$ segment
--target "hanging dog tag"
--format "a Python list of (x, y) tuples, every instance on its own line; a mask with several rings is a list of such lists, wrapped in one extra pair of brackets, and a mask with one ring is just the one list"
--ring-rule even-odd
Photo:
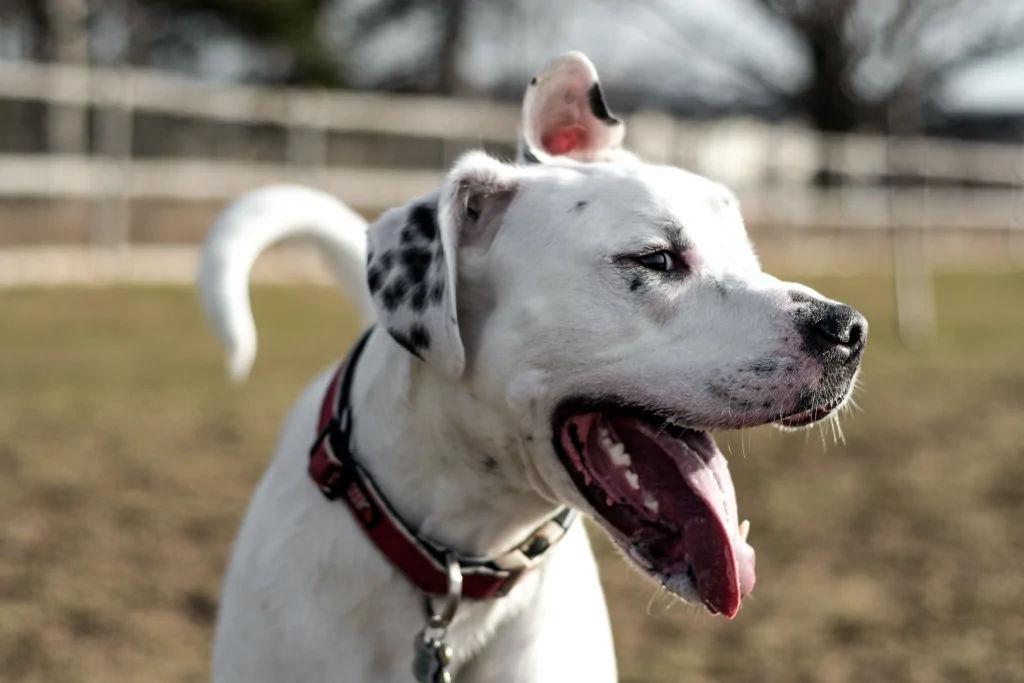
[(446, 557), (448, 568), (448, 595), (443, 609), (439, 612), (434, 611), (431, 596), (424, 596), (423, 605), (427, 623), (417, 636), (414, 645), (413, 672), (417, 683), (452, 683), (452, 676), (449, 668), (453, 657), (452, 649), (444, 643), (448, 627), (451, 623), (459, 606), (462, 592), (463, 578), (459, 564), (453, 553), (447, 552)]
[(416, 638), (413, 665), (413, 672), (417, 683), (452, 683), (452, 678), (449, 668), (452, 657), (452, 650), (441, 639), (430, 637), (426, 629)]

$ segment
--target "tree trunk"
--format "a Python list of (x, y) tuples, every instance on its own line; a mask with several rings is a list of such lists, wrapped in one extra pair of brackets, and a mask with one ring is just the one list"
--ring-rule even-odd
[[(811, 55), (811, 79), (802, 95), (803, 105), (812, 126), (821, 133), (838, 135), (851, 132), (863, 118), (865, 111), (864, 105), (856, 97), (849, 82), (848, 57), (839, 36), (826, 27), (807, 36)], [(835, 155), (840, 154), (842, 150), (826, 138), (823, 143), (819, 169), (815, 175), (814, 184), (821, 187), (828, 187), (843, 184), (843, 176), (834, 171), (836, 164)]]
[[(46, 61), (70, 65), (80, 65), (89, 62), (87, 29), (88, 9), (86, 0), (45, 0), (43, 11), (36, 13), (35, 21), (38, 33), (36, 37), (39, 53)], [(84, 107), (72, 106), (50, 105), (47, 114), (47, 144), (50, 151), (62, 154), (84, 154), (88, 148), (87, 112)], [(59, 79), (52, 87), (61, 88)]]
[(438, 55), (438, 76), (437, 89), (441, 94), (456, 95), (465, 94), (465, 85), (461, 73), (460, 60), (463, 53), (464, 37), (468, 15), (469, 0), (444, 0), (441, 5), (443, 13), (441, 39)]

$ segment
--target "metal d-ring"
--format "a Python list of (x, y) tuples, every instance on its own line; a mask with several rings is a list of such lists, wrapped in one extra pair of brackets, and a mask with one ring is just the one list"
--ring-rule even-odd
[(460, 565), (454, 554), (449, 551), (446, 555), (448, 586), (448, 591), (443, 609), (439, 612), (435, 612), (431, 596), (424, 596), (424, 609), (428, 624), (428, 628), (444, 632), (452, 621), (458, 609), (462, 595), (463, 577)]

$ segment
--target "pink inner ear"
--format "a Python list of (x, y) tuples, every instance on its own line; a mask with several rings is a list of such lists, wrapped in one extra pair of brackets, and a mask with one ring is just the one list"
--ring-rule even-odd
[(586, 145), (588, 136), (588, 132), (585, 127), (579, 124), (553, 130), (544, 134), (541, 141), (546, 152), (553, 155), (564, 155)]

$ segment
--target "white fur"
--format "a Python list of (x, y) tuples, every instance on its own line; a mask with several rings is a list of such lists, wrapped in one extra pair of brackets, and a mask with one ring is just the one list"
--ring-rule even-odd
[[(423, 621), (420, 597), (365, 538), (342, 503), (328, 503), (305, 475), (308, 447), (328, 375), (323, 373), (302, 393), (286, 422), (275, 459), (255, 493), (236, 543), (224, 585), (214, 649), (213, 680), (217, 682), (367, 683), (411, 680), (412, 642)], [(534, 494), (510, 491), (499, 482), (482, 481), (462, 443), (449, 441), (447, 449), (433, 448), (439, 440), (432, 418), (443, 410), (429, 401), (408, 402), (411, 375), (417, 374), (407, 356), (381, 332), (374, 332), (353, 390), (357, 413), (356, 449), (404, 516), (419, 523), (421, 530), (468, 552), (491, 553), (523, 535), (552, 509)], [(583, 528), (577, 524), (545, 565), (527, 577), (506, 600), (463, 605), (449, 634), (458, 665), (471, 661), (457, 679), (462, 683), (499, 680), (521, 681), (615, 681), (612, 641), (595, 566)]]
[[(387, 311), (376, 298), (372, 314), (364, 282), (366, 248), (359, 225), (333, 201), (310, 194), (302, 201), (262, 204), (252, 195), (228, 211), (208, 245), (200, 284), (204, 306), (231, 351), (233, 374), (244, 377), (256, 348), (245, 288), (248, 269), (261, 248), (312, 218), (327, 219), (311, 231), (333, 253), (340, 280), (361, 306), (366, 323), (378, 321), (354, 376), (354, 451), (404, 519), (422, 534), (465, 555), (497, 555), (515, 545), (563, 504), (593, 513), (568, 477), (552, 446), (551, 412), (567, 396), (608, 393), (672, 413), (691, 424), (726, 427), (761, 424), (794, 408), (802, 390), (821, 387), (821, 367), (801, 348), (788, 292), (804, 288), (763, 274), (749, 243), (735, 199), (721, 186), (675, 168), (636, 163), (588, 164), (565, 161), (517, 168), (473, 152), (459, 160), (439, 190), (386, 213), (369, 229), (375, 252), (401, 246), (401, 229), (424, 202), (436, 204), (444, 259), (431, 273), (445, 278), (451, 292), (421, 315), (434, 334), (421, 361), (388, 335), (419, 320), (406, 310)], [(363, 535), (343, 504), (327, 502), (305, 472), (329, 370), (308, 384), (284, 423), (273, 462), (255, 492), (238, 535), (225, 580), (214, 646), (213, 683), (378, 683), (411, 681), (412, 640), (424, 623), (420, 596)], [(582, 526), (577, 524), (507, 598), (462, 606), (449, 633), (457, 683), (617, 681), (610, 626), (594, 559)], [(669, 237), (687, 242), (688, 275), (671, 279), (637, 269), (625, 258)], [(751, 374), (750, 365), (761, 360), (777, 364), (778, 372)], [(261, 227), (250, 235), (248, 215)]]
[(314, 241), (364, 319), (372, 319), (372, 309), (365, 291), (365, 267), (366, 221), (334, 197), (321, 191), (294, 185), (279, 185), (259, 189), (238, 199), (219, 216), (204, 244), (198, 269), (197, 288), (207, 318), (226, 349), (229, 375), (236, 381), (245, 381), (256, 356), (257, 337), (248, 294), (249, 274), (258, 256), (269, 247), (287, 238), (304, 237)]
[[(377, 327), (354, 379), (355, 450), (404, 517), (424, 534), (465, 554), (495, 555), (514, 545), (562, 503), (589, 510), (552, 451), (550, 414), (562, 397), (610, 390), (630, 400), (679, 411), (698, 423), (737, 426), (766, 421), (762, 408), (736, 412), (730, 405), (730, 392), (759, 400), (777, 399), (781, 413), (797, 398), (782, 382), (803, 377), (797, 389), (814, 385), (819, 377), (793, 331), (787, 292), (795, 287), (762, 273), (745, 237), (738, 211), (722, 187), (677, 169), (637, 164), (511, 167), (473, 153), (457, 164), (450, 177), (470, 181), (500, 173), (517, 187), (497, 233), (486, 247), (469, 243), (458, 253), (459, 291), (492, 292), (487, 312), (460, 305), (459, 322), (470, 333), (461, 377), (414, 358)], [(344, 506), (327, 502), (306, 476), (305, 463), (327, 374), (306, 389), (286, 422), (274, 461), (256, 492), (240, 532), (225, 584), (215, 646), (214, 679), (217, 683), (407, 681), (414, 636), (422, 624), (419, 597), (364, 537)], [(459, 614), (451, 634), (460, 681), (613, 681), (615, 672), (608, 621), (594, 563), (580, 527), (507, 599), (467, 606)], [(613, 259), (663, 237), (666, 225), (692, 243), (692, 274), (679, 283), (652, 281), (644, 292), (630, 290), (628, 273)], [(742, 383), (744, 364), (768, 357), (797, 367), (760, 382)], [(500, 475), (487, 474), (480, 462), (493, 457)], [(402, 213), (392, 213), (370, 230), (384, 229)]]
[[(257, 336), (248, 294), (249, 276), (254, 263), (266, 249), (286, 239), (309, 238), (320, 251), (343, 289), (351, 298), (366, 325), (375, 320), (365, 286), (366, 221), (338, 199), (322, 191), (295, 185), (276, 185), (253, 191), (234, 201), (216, 220), (203, 246), (198, 270), (197, 287), (203, 311), (225, 349), (228, 374), (236, 382), (246, 381), (257, 354)], [(574, 50), (551, 60), (525, 89), (517, 160), (525, 163), (528, 153), (548, 164), (565, 160), (588, 161), (631, 161), (637, 158), (621, 147), (626, 128), (623, 122), (610, 127), (587, 112), (586, 90), (598, 82), (597, 70), (585, 55)], [(592, 134), (585, 146), (560, 159), (543, 150), (541, 140), (545, 132), (568, 125), (584, 125)]]

